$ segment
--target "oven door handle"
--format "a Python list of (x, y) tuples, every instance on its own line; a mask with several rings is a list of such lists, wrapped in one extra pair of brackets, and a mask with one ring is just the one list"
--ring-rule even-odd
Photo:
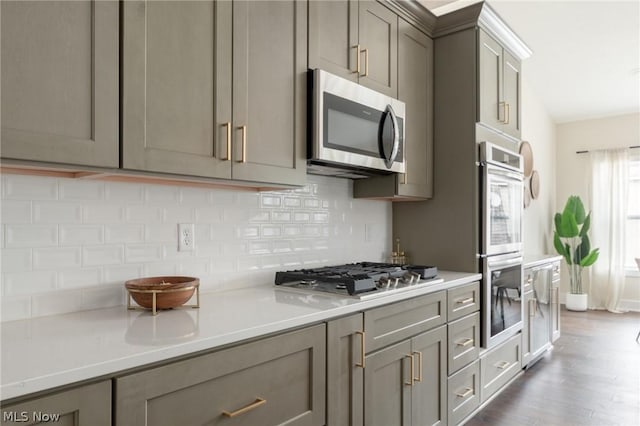
[(486, 171), (487, 175), (492, 175), (510, 179), (515, 180), (521, 182), (523, 181), (523, 174), (507, 170), (500, 167), (497, 167), (490, 164), (485, 164)]
[(492, 259), (488, 258), (487, 262), (487, 266), (491, 269), (501, 269), (505, 267), (521, 264), (523, 263), (523, 259), (520, 255), (520, 257), (508, 259), (500, 260), (493, 260), (492, 262)]

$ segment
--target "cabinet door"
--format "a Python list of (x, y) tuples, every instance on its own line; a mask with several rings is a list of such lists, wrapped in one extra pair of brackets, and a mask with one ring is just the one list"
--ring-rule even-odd
[(282, 424), (320, 426), (325, 424), (326, 368), (326, 337), (324, 324), (253, 342), (119, 378), (115, 382), (116, 389), (115, 424), (120, 426), (135, 425), (166, 426), (185, 425), (230, 425), (257, 426)]
[(50, 423), (65, 426), (111, 426), (111, 381), (102, 382), (65, 391), (58, 392), (28, 401), (10, 405), (3, 405), (0, 413), (3, 425), (23, 425), (28, 426), (37, 424)]
[(411, 340), (406, 340), (366, 357), (364, 396), (364, 421), (367, 426), (411, 425), (411, 393), (412, 389), (411, 366)]
[(479, 82), (478, 93), (479, 121), (499, 130), (503, 125), (505, 107), (502, 102), (503, 98), (502, 90), (503, 56), (503, 49), (500, 44), (482, 30), (478, 30), (479, 44)]
[(119, 15), (118, 2), (96, 1), (53, 1), (49, 2), (3, 1), (1, 5), (1, 63), (2, 157), (6, 158), (109, 167), (118, 167), (118, 131)]
[(521, 353), (522, 367), (528, 365), (532, 358), (531, 347), (531, 338), (532, 334), (531, 332), (532, 322), (531, 320), (534, 313), (533, 303), (533, 292), (530, 291), (523, 294), (523, 319), (522, 340), (521, 347), (522, 355)]
[(361, 47), (361, 58), (362, 64), (359, 83), (379, 92), (397, 98), (397, 42), (398, 20), (397, 15), (376, 1), (362, 0), (359, 4), (359, 43)]
[(412, 338), (412, 354), (414, 354), (415, 370), (415, 381), (412, 390), (412, 425), (416, 426), (437, 425), (447, 425), (447, 327), (443, 326)]
[(560, 264), (561, 263), (557, 262), (553, 264), (552, 272), (551, 301), (551, 341), (554, 342), (560, 337), (560, 309), (559, 296), (560, 274)]
[(335, 0), (333, 1), (312, 1), (308, 2), (309, 12), (309, 62), (308, 67), (312, 69), (319, 68), (349, 80), (357, 82), (358, 78), (357, 64), (358, 48), (358, 0)]
[(404, 175), (398, 176), (398, 194), (402, 196), (425, 198), (432, 198), (433, 194), (433, 42), (430, 38), (402, 19), (399, 19), (398, 44), (398, 98), (405, 103), (407, 113), (405, 131), (405, 158), (406, 170)]
[(503, 99), (506, 109), (504, 112), (504, 125), (502, 130), (506, 133), (519, 139), (521, 131), (520, 101), (521, 71), (521, 62), (507, 51), (503, 50)]
[(285, 1), (233, 1), (233, 141), (233, 163), (232, 178), (244, 180), (288, 184), (304, 184), (306, 177), (306, 159), (305, 150), (306, 134), (307, 2), (289, 0)]
[(363, 385), (365, 361), (363, 361), (365, 348), (364, 346), (363, 319), (362, 313), (331, 321), (327, 325), (327, 390), (327, 426), (354, 426), (363, 424)]
[(122, 159), (124, 168), (186, 175), (227, 178), (231, 176), (231, 163), (227, 147), (227, 127), (231, 125), (231, 4), (227, 2), (201, 1), (127, 1), (122, 3), (123, 10), (122, 119)]

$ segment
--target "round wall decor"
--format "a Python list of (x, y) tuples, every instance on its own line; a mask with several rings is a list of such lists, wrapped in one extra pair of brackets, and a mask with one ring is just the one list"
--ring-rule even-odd
[(540, 179), (539, 174), (537, 170), (533, 170), (531, 176), (530, 183), (531, 191), (531, 195), (532, 199), (537, 199), (539, 195), (540, 187)]
[(532, 173), (533, 169), (533, 154), (531, 146), (528, 142), (524, 141), (520, 145), (519, 152), (521, 156), (522, 154), (524, 165), (524, 177), (530, 177)]

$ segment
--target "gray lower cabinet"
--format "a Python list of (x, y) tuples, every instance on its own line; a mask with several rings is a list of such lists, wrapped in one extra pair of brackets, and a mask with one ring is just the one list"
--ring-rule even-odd
[(170, 426), (188, 424), (262, 426), (286, 424), (291, 425), (325, 425), (325, 372), (326, 342), (325, 325), (322, 324), (230, 348), (115, 379), (115, 421), (118, 426), (136, 425)]
[(127, 169), (280, 184), (304, 184), (306, 167), (304, 148), (306, 125), (306, 65), (307, 3), (296, 1), (238, 1), (162, 2), (137, 0), (122, 3), (122, 51), (122, 166)]
[(366, 357), (364, 396), (364, 424), (369, 425), (427, 425), (446, 424), (446, 327), (442, 326), (376, 352)]
[(85, 385), (77, 388), (56, 392), (45, 396), (14, 404), (1, 406), (1, 425), (31, 425), (49, 423), (66, 426), (112, 426), (111, 415), (112, 411), (111, 396), (111, 381), (107, 380), (98, 383)]
[(524, 317), (522, 339), (522, 363), (524, 367), (533, 361), (537, 359), (548, 350), (551, 345), (554, 309), (557, 313), (557, 301), (554, 305), (554, 293), (552, 282), (552, 263), (533, 268), (527, 268), (524, 273), (531, 281), (531, 291), (524, 293)]
[(407, 199), (411, 200), (426, 199), (433, 197), (433, 40), (403, 19), (398, 17), (398, 99), (405, 102), (407, 114), (405, 130), (405, 173), (373, 177), (354, 181), (354, 198), (388, 198), (398, 200)]
[(477, 312), (466, 317), (449, 323), (448, 326), (448, 374), (450, 375), (466, 365), (478, 359), (480, 344), (480, 314)]
[(485, 402), (494, 394), (501, 389), (513, 378), (521, 371), (521, 335), (517, 334), (485, 354), (481, 356), (480, 360), (481, 396), (481, 403)]
[(1, 1), (1, 62), (2, 158), (108, 167), (118, 167), (119, 115), (119, 4), (114, 1), (94, 1), (85, 0), (40, 2), (22, 1)]
[(448, 397), (447, 401), (448, 407), (448, 416), (449, 424), (453, 425), (457, 425), (476, 409), (480, 404), (480, 362), (476, 358), (476, 361), (452, 375), (448, 379)]
[(309, 54), (308, 65), (310, 69), (320, 68), (393, 97), (397, 97), (397, 67), (398, 51), (397, 42), (398, 18), (396, 14), (377, 1), (369, 0), (342, 0), (338, 1), (309, 1)]
[(364, 413), (363, 401), (364, 369), (366, 365), (365, 354), (365, 346), (363, 326), (363, 314), (361, 313), (342, 318), (327, 322), (327, 425), (344, 426), (362, 425)]
[(533, 297), (533, 291), (524, 292), (522, 297), (523, 303), (523, 327), (521, 335), (522, 342), (521, 345), (521, 365), (523, 368), (527, 366), (532, 359), (532, 354), (531, 350), (532, 346), (531, 337), (531, 315), (535, 312), (531, 309)]
[(454, 288), (447, 291), (447, 300), (448, 312), (447, 317), (449, 322), (463, 317), (480, 310), (480, 282), (475, 282), (470, 284), (465, 285)]

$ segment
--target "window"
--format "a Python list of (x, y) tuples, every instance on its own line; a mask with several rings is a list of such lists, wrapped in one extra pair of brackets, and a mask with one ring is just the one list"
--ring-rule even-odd
[(627, 217), (627, 232), (625, 256), (625, 264), (627, 271), (627, 275), (631, 275), (640, 276), (640, 272), (634, 258), (640, 258), (640, 148), (631, 149), (629, 168), (629, 193)]

